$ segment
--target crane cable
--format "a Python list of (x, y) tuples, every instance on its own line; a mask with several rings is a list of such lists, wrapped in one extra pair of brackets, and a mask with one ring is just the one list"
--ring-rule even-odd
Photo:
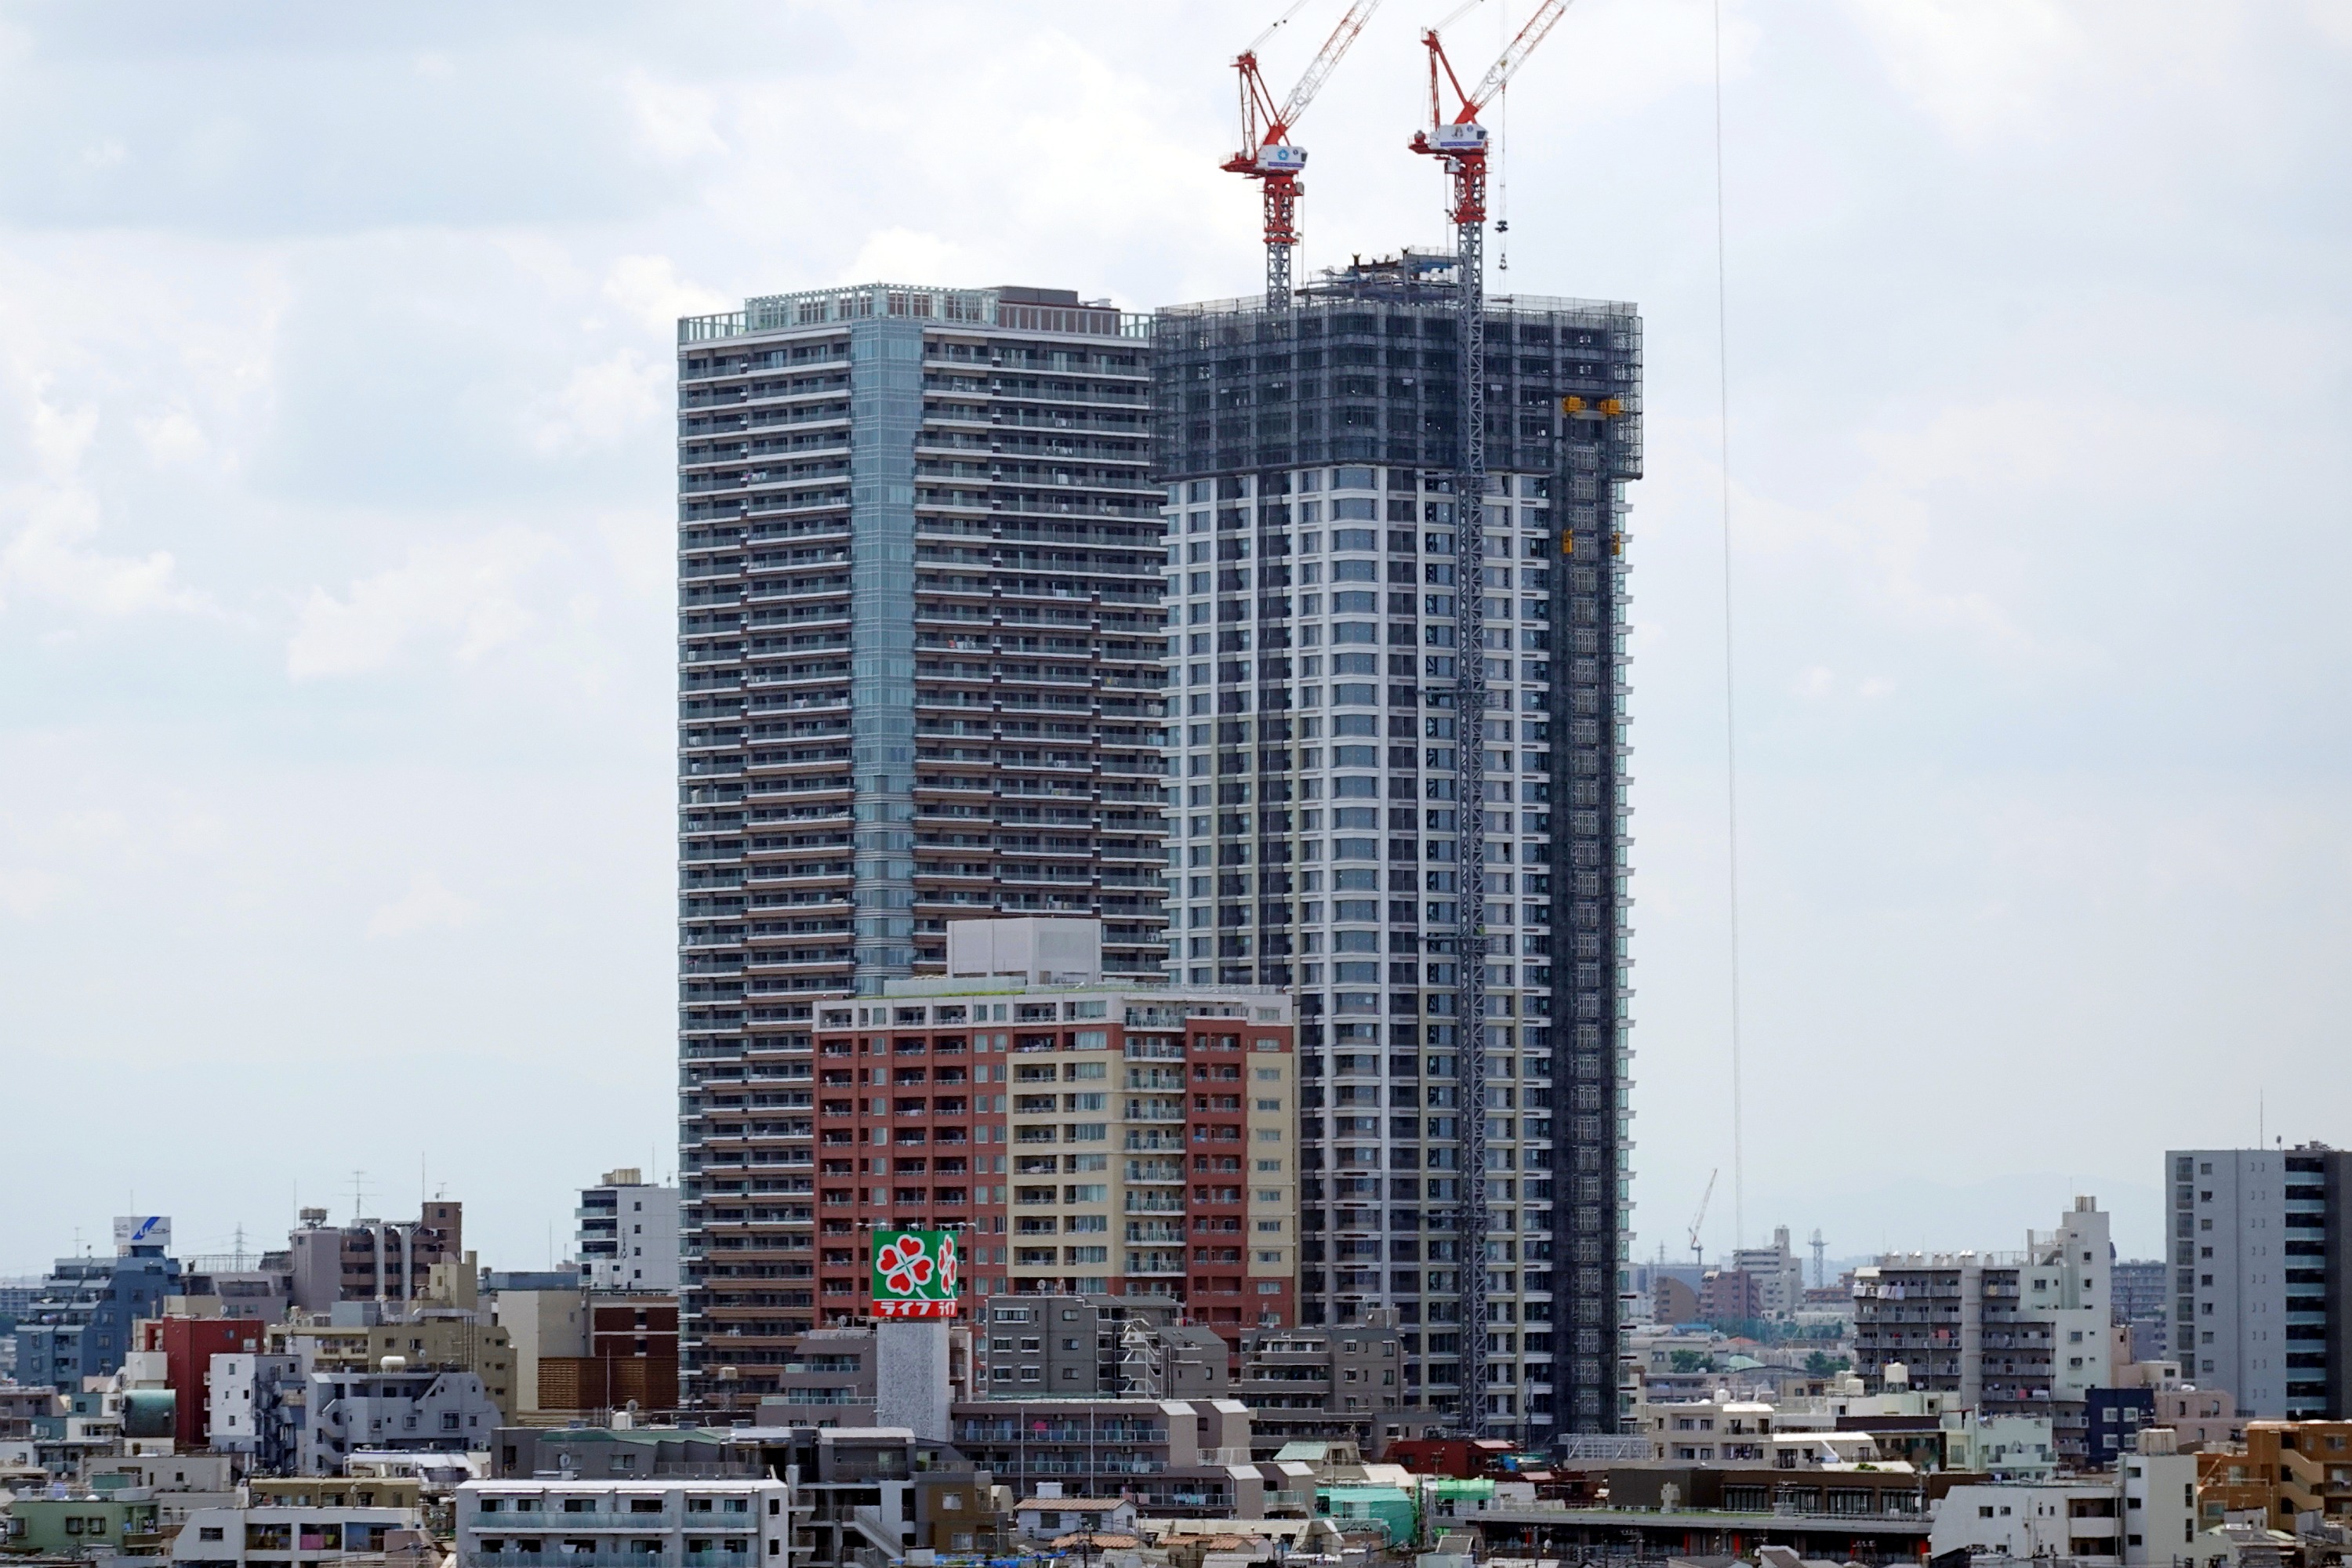
[(1252, 41), (1244, 52), (1254, 54), (1279, 29), (1293, 18), (1309, 4), (1312, 0), (1297, 0), (1296, 4), (1282, 14)]
[(1738, 830), (1732, 544), (1728, 411), (1727, 246), (1725, 219), (1721, 0), (1713, 0), (1713, 52), (1716, 211), (1717, 247), (1718, 406), (1724, 602), (1724, 670), (1726, 728), (1727, 866), (1729, 934), (1730, 1068), (1735, 1250), (1744, 1245), (1744, 1173), (1738, 866)]

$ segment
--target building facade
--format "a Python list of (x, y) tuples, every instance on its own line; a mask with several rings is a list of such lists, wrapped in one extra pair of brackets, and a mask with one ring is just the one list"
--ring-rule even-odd
[(51, 1387), (67, 1394), (81, 1392), (84, 1379), (117, 1373), (133, 1346), (137, 1321), (163, 1314), (165, 1299), (181, 1291), (182, 1268), (178, 1259), (165, 1256), (169, 1233), (167, 1221), (162, 1228), (120, 1243), (115, 1256), (59, 1258), (33, 1300), (16, 1315), (15, 1379), (19, 1384)]
[(797, 1202), (762, 1207), (738, 1195), (749, 1176), (762, 1154), (714, 1131), (703, 1147), (688, 1149), (713, 1184), (687, 1235), (686, 1300), (708, 1303), (681, 1326), (681, 1387), (691, 1401), (698, 1381), (725, 1382), (737, 1396), (777, 1393), (796, 1336), (868, 1314), (873, 1231), (879, 1226), (959, 1231), (964, 1292), (976, 1312), (995, 1298), (1114, 1295), (1182, 1303), (1193, 1320), (1235, 1340), (1244, 1326), (1293, 1321), (1297, 1259), (1292, 1005), (1286, 993), (1255, 987), (1170, 985), (1112, 974), (1094, 921), (956, 921), (949, 927), (940, 963), (959, 973), (893, 981), (883, 997), (856, 1002), (813, 1034), (814, 1159)]
[(2150, 1260), (2117, 1260), (2113, 1267), (2116, 1320), (2132, 1332), (2132, 1359), (2142, 1362), (2170, 1359), (2169, 1310), (2172, 1292), (2170, 1267), (2161, 1259)]
[(575, 1243), (583, 1285), (591, 1291), (674, 1292), (677, 1288), (678, 1189), (643, 1181), (640, 1170), (626, 1168), (606, 1173), (601, 1184), (582, 1191)]
[(622, 1482), (580, 1479), (466, 1482), (457, 1489), (455, 1508), (457, 1537), (453, 1568), (492, 1568), (560, 1551), (600, 1563), (630, 1562), (649, 1568), (694, 1568), (704, 1563), (736, 1568), (783, 1568), (791, 1555), (793, 1525), (790, 1487), (782, 1480), (745, 1478), (715, 1480), (647, 1478)]
[(463, 1260), (462, 1203), (444, 1199), (424, 1204), (415, 1220), (394, 1221), (361, 1216), (343, 1226), (331, 1225), (325, 1208), (300, 1210), (299, 1226), (289, 1234), (288, 1261), (293, 1306), (306, 1312), (328, 1313), (337, 1302), (404, 1303), (431, 1297), (431, 1272), (435, 1266)]
[[(679, 322), (681, 1223), (688, 1258), (719, 1204), (776, 1252), (805, 1251), (816, 1176), (810, 1052), (817, 1031), (849, 1027), (851, 994), (873, 1000), (889, 979), (938, 971), (950, 916), (992, 912), (1085, 915), (1103, 921), (1107, 972), (1156, 975), (1163, 956), (1161, 525), (1149, 471), (1149, 341), (1139, 321), (1063, 290), (913, 289), (878, 285), (751, 300), (743, 310)], [(688, 1394), (700, 1389), (699, 1326), (806, 1322), (806, 1288), (756, 1276), (699, 1274), (685, 1268)], [(745, 1352), (782, 1352), (777, 1333), (760, 1332)]]
[(2171, 1151), (2165, 1159), (2172, 1231), (2171, 1355), (2179, 1362), (2184, 1381), (2231, 1391), (2240, 1411), (2250, 1416), (2294, 1419), (2341, 1419), (2352, 1415), (2352, 1309), (2347, 1309), (2345, 1209), (2352, 1154), (2313, 1142), (2292, 1149)]
[[(1455, 469), (1462, 460), (1458, 305), (1449, 258), (1407, 256), (1309, 284), (1287, 310), (1243, 300), (1165, 310), (1155, 319), (1153, 366), (1168, 549), (1171, 686), (1170, 971), (1183, 981), (1281, 985), (1297, 995), (1301, 1026), (1302, 1317), (1339, 1327), (1393, 1310), (1405, 1342), (1407, 1385), (1445, 1410), (1476, 1400), (1494, 1431), (1613, 1430), (1619, 1416), (1616, 1331), (1628, 1222), (1630, 1021), (1626, 485), (1640, 473), (1641, 322), (1632, 306), (1522, 296), (1488, 299), (1484, 581), (1458, 581)], [(1486, 779), (1484, 952), (1461, 952), (1463, 828), (1455, 796), (1465, 751)], [(1483, 1269), (1491, 1307), (1487, 1387), (1461, 1388), (1464, 1274)], [(1475, 963), (1489, 997), (1483, 1038), (1463, 1037), (1461, 982)], [(1457, 596), (1482, 595), (1486, 647), (1455, 647)], [(1455, 710), (1461, 659), (1483, 660), (1487, 710)], [(1469, 1121), (1484, 1114), (1485, 1170), (1464, 1170)], [(1472, 1081), (1487, 1085), (1484, 1108), (1461, 1103)]]
[(1898, 1387), (1953, 1394), (1958, 1406), (1993, 1415), (2042, 1416), (2052, 1421), (2057, 1450), (2063, 1459), (2083, 1463), (2089, 1458), (2088, 1391), (2113, 1386), (2109, 1220), (2090, 1197), (2079, 1197), (2053, 1233), (2029, 1233), (2027, 1247), (2020, 1253), (1892, 1254), (1855, 1271), (1854, 1364), (1871, 1394)]

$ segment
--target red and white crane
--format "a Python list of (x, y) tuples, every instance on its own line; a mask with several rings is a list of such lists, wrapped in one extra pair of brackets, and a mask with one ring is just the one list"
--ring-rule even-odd
[(1236, 58), (1243, 132), (1243, 148), (1221, 166), (1262, 183), (1267, 302), (1272, 309), (1287, 309), (1291, 295), (1292, 250), (1298, 243), (1297, 204), (1305, 190), (1300, 177), (1307, 161), (1307, 151), (1290, 140), (1299, 119), (1379, 6), (1381, 0), (1354, 0), (1288, 95), (1277, 104), (1261, 74), (1256, 47), (1300, 9), (1296, 5)]
[[(1487, 132), (1477, 118), (1562, 15), (1570, 0), (1545, 0), (1471, 92), (1464, 91), (1433, 27), (1423, 34), (1430, 68), (1430, 126), (1413, 136), (1411, 150), (1442, 158), (1452, 179), (1450, 216), (1455, 228), (1459, 290), (1463, 402), (1453, 490), (1456, 569), (1456, 684), (1459, 915), (1456, 941), (1465, 1170), (1486, 1169), (1488, 1103), (1485, 809), (1482, 735), (1488, 701), (1485, 669), (1483, 498), (1486, 483), (1483, 244), (1486, 215)], [(1487, 1278), (1483, 1266), (1488, 1221), (1487, 1182), (1475, 1178), (1465, 1184), (1465, 1202), (1458, 1216), (1465, 1259), (1460, 1368), (1465, 1432), (1473, 1438), (1486, 1436), (1485, 1389), (1489, 1358)], [(1459, 104), (1449, 119), (1440, 99), (1441, 74)]]

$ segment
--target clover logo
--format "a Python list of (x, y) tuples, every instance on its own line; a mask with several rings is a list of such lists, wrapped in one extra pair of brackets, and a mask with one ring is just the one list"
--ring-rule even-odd
[(896, 1295), (910, 1296), (930, 1282), (934, 1274), (934, 1264), (921, 1242), (914, 1236), (902, 1234), (877, 1253), (877, 1268), (888, 1289)]

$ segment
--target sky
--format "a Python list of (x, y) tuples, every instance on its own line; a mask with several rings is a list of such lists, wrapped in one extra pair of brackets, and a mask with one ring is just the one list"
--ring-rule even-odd
[[(617, 1164), (674, 1169), (673, 320), (761, 293), (856, 281), (1065, 286), (1132, 308), (1251, 292), (1260, 276), (1254, 190), (1217, 167), (1237, 136), (1230, 63), (1276, 4), (299, 5), (0, 3), (0, 1275), (35, 1272), (127, 1211), (171, 1213), (184, 1253), (278, 1237), (299, 1204), (392, 1215), (425, 1189), (460, 1198), (485, 1264), (532, 1268), (565, 1253), (576, 1189)], [(1636, 1250), (1686, 1258), (1692, 1215), (1710, 1254), (1784, 1224), (1842, 1258), (1888, 1247), (2013, 1247), (2084, 1192), (2110, 1206), (2126, 1256), (2154, 1248), (2164, 1148), (2352, 1137), (2352, 797), (2347, 795), (2352, 306), (2352, 10), (2110, 0), (1723, 0), (1719, 339), (1715, 10), (1703, 0), (1579, 0), (1488, 118), (1503, 137), (1491, 288), (1637, 301), (1646, 319), (1646, 476), (1633, 489)], [(1438, 174), (1403, 147), (1427, 108), (1417, 31), (1441, 6), (1390, 0), (1306, 118), (1305, 270), (1444, 237)], [(1466, 71), (1490, 58), (1527, 5), (1482, 0), (1446, 31)], [(1311, 2), (1263, 47), (1285, 81), (1339, 6)], [(1738, 1119), (1734, 1135), (1731, 811), (1737, 798)]]

